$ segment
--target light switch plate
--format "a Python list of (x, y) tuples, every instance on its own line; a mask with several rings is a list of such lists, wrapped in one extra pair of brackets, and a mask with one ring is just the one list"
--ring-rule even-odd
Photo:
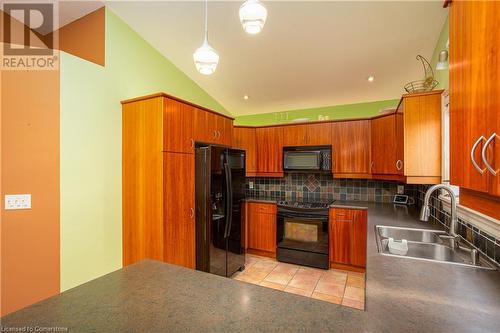
[(404, 185), (398, 185), (397, 188), (397, 194), (404, 194)]
[(251, 181), (249, 183), (249, 189), (253, 189), (254, 187), (254, 183), (255, 182)]
[(5, 210), (31, 209), (31, 194), (17, 194), (15, 195), (5, 195)]

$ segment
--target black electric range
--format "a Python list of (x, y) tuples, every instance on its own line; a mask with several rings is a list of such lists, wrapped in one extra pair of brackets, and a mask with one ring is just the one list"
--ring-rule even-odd
[(286, 262), (320, 268), (329, 269), (329, 255), (328, 212), (329, 208), (333, 201), (308, 201), (278, 201), (277, 224), (277, 248), (276, 255), (278, 261)]

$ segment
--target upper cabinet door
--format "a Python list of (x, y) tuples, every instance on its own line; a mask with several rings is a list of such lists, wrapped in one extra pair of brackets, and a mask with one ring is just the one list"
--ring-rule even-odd
[[(493, 26), (498, 23), (498, 17), (494, 20), (486, 18), (493, 14), (489, 12), (491, 6), (498, 8), (498, 4), (494, 2), (482, 1), (454, 1), (450, 8), (450, 143), (451, 184), (481, 192), (488, 192), (488, 172), (482, 159), (481, 152), (489, 133), (488, 128), (488, 112), (495, 102), (491, 87), (498, 84), (498, 66), (498, 43), (498, 27)], [(498, 105), (494, 112), (498, 113)], [(496, 41), (490, 40), (496, 36)]]
[(307, 125), (307, 144), (313, 146), (328, 145), (332, 145), (332, 127), (331, 123), (319, 123)]
[(311, 124), (291, 125), (283, 126), (284, 136), (284, 146), (308, 146), (331, 145), (331, 123), (317, 123), (315, 124)]
[(194, 121), (195, 135), (195, 140), (199, 142), (208, 143), (218, 143), (217, 125), (218, 127), (217, 115), (197, 108), (195, 114)]
[[(404, 159), (405, 155), (405, 148), (404, 144), (405, 136), (405, 129), (404, 116), (402, 110), (398, 109), (395, 115), (396, 121), (395, 119), (396, 125), (396, 142), (395, 140), (396, 148), (396, 160), (395, 165), (397, 174), (401, 176), (404, 175), (404, 168), (406, 164)], [(433, 156), (440, 160), (442, 155)]]
[(404, 175), (410, 177), (437, 177), (440, 183), (441, 171), (441, 93), (437, 93), (415, 96), (408, 96), (403, 98), (404, 112), (404, 140), (397, 141), (404, 141)]
[(164, 101), (164, 151), (171, 152), (176, 152), (193, 153), (194, 147), (194, 120), (196, 108), (186, 104), (171, 99), (165, 98)]
[(310, 125), (290, 125), (286, 126), (283, 126), (283, 146), (302, 146), (307, 145), (307, 127)]
[(396, 114), (388, 115), (373, 119), (371, 124), (372, 156), (372, 174), (396, 175), (399, 173), (396, 165), (398, 160), (396, 126)]
[(484, 43), (485, 52), (480, 56), (484, 63), (483, 67), (488, 69), (484, 71), (488, 75), (489, 79), (488, 84), (485, 88), (487, 97), (485, 102), (488, 115), (488, 126), (487, 139), (492, 138), (486, 150), (486, 158), (491, 167), (496, 174), (490, 172), (490, 180), (489, 193), (496, 196), (500, 196), (500, 52), (499, 48), (500, 42), (500, 3), (497, 1), (483, 1), (478, 4), (476, 2), (474, 6), (479, 6), (480, 11), (485, 18), (482, 25), (487, 30), (483, 30), (482, 37), (486, 39)]
[(253, 176), (257, 171), (257, 166), (256, 162), (257, 158), (256, 151), (256, 128), (234, 127), (233, 147), (245, 150), (246, 152), (246, 172), (247, 176)]
[(219, 129), (220, 135), (220, 140), (223, 145), (231, 146), (233, 141), (233, 120), (229, 118), (219, 116), (219, 118), (222, 118), (222, 125)]
[(333, 171), (334, 174), (370, 174), (371, 152), (371, 128), (369, 119), (368, 120), (354, 121), (336, 122), (332, 124), (332, 137)]
[(267, 127), (265, 128), (256, 128), (256, 135), (257, 159), (257, 172), (264, 176), (281, 176), (283, 173), (282, 163), (283, 149), (283, 127)]

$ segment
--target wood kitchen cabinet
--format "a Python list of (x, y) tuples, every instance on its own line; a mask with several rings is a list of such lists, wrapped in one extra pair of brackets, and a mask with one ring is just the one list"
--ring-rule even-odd
[(221, 144), (223, 145), (230, 146), (232, 145), (233, 137), (233, 123), (232, 119), (225, 117), (217, 115), (216, 114), (217, 120), (216, 120), (218, 135), (219, 135), (218, 139)]
[(349, 269), (359, 271), (364, 271), (366, 264), (367, 222), (367, 210), (361, 209), (354, 209), (332, 208), (329, 212), (329, 237), (330, 267)]
[(248, 202), (245, 206), (247, 245), (248, 252), (269, 257), (276, 257), (276, 217), (277, 208), (276, 204), (266, 203)]
[(256, 129), (257, 164), (257, 176), (278, 177), (283, 177), (283, 172), (282, 162), (283, 156), (283, 127), (260, 127)]
[(453, 1), (450, 6), (450, 84), (449, 88), (450, 106), (450, 173), (451, 183), (461, 187), (460, 196), (460, 204), (500, 219), (500, 176), (498, 172), (500, 165), (500, 93), (499, 53), (500, 31), (498, 24), (500, 20), (500, 3), (495, 1)]
[(396, 112), (373, 118), (371, 122), (372, 166), (372, 178), (379, 179), (397, 180), (412, 184), (436, 184), (441, 182), (441, 148), (442, 142), (441, 135), (441, 96), (443, 89), (429, 92), (403, 95)]
[(179, 152), (192, 153), (194, 149), (194, 144), (195, 140), (194, 133), (194, 116), (196, 111), (195, 107), (180, 102), (176, 100), (164, 98), (163, 101), (164, 106), (163, 127), (165, 132), (170, 134), (164, 136), (164, 146), (163, 150), (169, 152)]
[(339, 178), (371, 178), (371, 172), (370, 168), (371, 160), (371, 125), (370, 120), (362, 120), (358, 121), (345, 121), (332, 123), (332, 140), (331, 138), (333, 161), (332, 169), (334, 177)]
[(255, 176), (257, 171), (257, 164), (256, 141), (256, 129), (251, 127), (234, 127), (233, 136), (233, 147), (245, 150), (246, 152), (245, 159), (246, 157), (246, 176), (248, 177)]
[(325, 122), (327, 123), (315, 123), (308, 125), (307, 135), (308, 139), (308, 145), (314, 146), (329, 145), (333, 144), (331, 140), (332, 138), (332, 128), (331, 123)]
[(403, 163), (398, 150), (398, 145), (403, 143), (397, 141), (397, 125), (398, 121), (396, 112), (390, 114), (381, 116), (371, 119), (371, 141), (372, 145), (371, 150), (372, 161), (371, 166), (371, 171), (375, 178), (384, 178), (385, 175), (389, 180), (391, 175), (395, 180), (403, 167)]
[(170, 263), (194, 269), (196, 265), (195, 244), (195, 200), (194, 196), (195, 162), (192, 154), (172, 153), (164, 153), (163, 209), (164, 211), (164, 261)]
[(203, 110), (198, 108), (195, 113), (193, 123), (194, 123), (195, 141), (207, 143), (217, 144), (230, 146), (232, 144), (233, 128), (233, 119), (223, 116), (210, 111)]
[(283, 144), (285, 146), (310, 146), (331, 145), (331, 123), (313, 123), (311, 124), (289, 125), (282, 126), (283, 130), (283, 137), (284, 135)]
[[(232, 119), (162, 93), (122, 101), (122, 227), (123, 265), (126, 266), (142, 259), (154, 259), (195, 269), (195, 191), (194, 187), (195, 171), (194, 145), (196, 141), (209, 142), (230, 145), (232, 138)], [(204, 131), (196, 132), (202, 126)]]
[(283, 130), (283, 146), (302, 146), (307, 145), (307, 128), (309, 125), (304, 124), (300, 125), (292, 125), (282, 126)]
[(397, 141), (399, 149), (403, 148), (404, 157), (401, 159), (404, 161), (403, 174), (406, 178), (406, 183), (427, 184), (437, 184), (441, 183), (441, 175), (442, 169), (441, 162), (442, 154), (441, 150), (442, 144), (442, 136), (441, 129), (442, 125), (441, 98), (442, 90), (419, 94), (408, 94), (403, 96), (396, 117), (403, 124), (403, 130), (399, 132), (399, 137)]
[(122, 228), (123, 264), (125, 266), (145, 258), (160, 260), (164, 259), (163, 244), (163, 233), (164, 229), (163, 218), (163, 152), (163, 97), (155, 97), (140, 102), (123, 104), (122, 121), (122, 214), (123, 224)]

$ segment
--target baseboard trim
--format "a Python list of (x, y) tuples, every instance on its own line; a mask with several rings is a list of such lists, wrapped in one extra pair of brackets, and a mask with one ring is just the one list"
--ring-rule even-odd
[(265, 251), (261, 250), (253, 249), (248, 248), (247, 251), (248, 254), (250, 254), (267, 257), (276, 259), (276, 253), (274, 252)]

